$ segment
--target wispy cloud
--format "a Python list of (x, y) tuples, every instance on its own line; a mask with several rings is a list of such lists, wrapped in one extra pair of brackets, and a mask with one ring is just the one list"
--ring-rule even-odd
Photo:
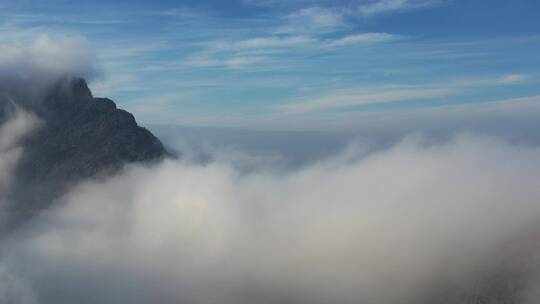
[(356, 34), (350, 35), (330, 41), (326, 44), (330, 47), (341, 47), (356, 44), (369, 44), (396, 41), (404, 38), (402, 36), (385, 33), (364, 33), (362, 34)]
[(287, 59), (287, 55), (295, 54), (299, 52), (319, 53), (326, 52), (339, 48), (350, 47), (356, 45), (362, 45), (366, 47), (370, 45), (401, 40), (405, 38), (404, 37), (387, 33), (365, 33), (361, 34), (348, 35), (341, 37), (324, 39), (313, 36), (305, 35), (276, 35), (250, 38), (227, 42), (221, 41), (217, 41), (208, 43), (206, 48), (189, 56), (185, 61), (185, 63), (192, 66), (205, 67), (213, 66), (229, 68), (237, 68), (247, 65), (257, 63), (274, 63), (283, 59)]
[(500, 81), (500, 82), (504, 84), (517, 83), (522, 82), (528, 79), (528, 76), (519, 74), (510, 74), (512, 75), (507, 75), (501, 78)]
[(144, 86), (141, 82), (135, 75), (127, 74), (122, 74), (117, 73), (110, 75), (105, 79), (101, 79), (97, 81), (92, 82), (90, 86), (95, 96), (109, 96), (114, 93), (130, 91), (134, 91), (133, 92), (142, 90)]
[(336, 31), (346, 27), (345, 15), (342, 9), (334, 9), (319, 7), (307, 7), (286, 15), (282, 17), (283, 24), (278, 27), (275, 32), (280, 34), (287, 33), (317, 33), (317, 34)]
[(278, 106), (278, 111), (284, 113), (300, 113), (363, 105), (410, 100), (415, 100), (433, 98), (447, 96), (455, 93), (450, 88), (436, 87), (404, 87), (398, 86), (394, 87), (390, 86), (389, 87), (371, 88), (357, 88), (340, 90), (320, 97), (296, 103)]
[(525, 75), (513, 74), (489, 78), (481, 78), (457, 80), (442, 84), (419, 85), (415, 86), (407, 85), (389, 85), (370, 88), (354, 88), (342, 89), (313, 98), (309, 98), (299, 102), (282, 105), (276, 107), (279, 113), (301, 113), (334, 109), (363, 105), (368, 105), (411, 100), (417, 101), (460, 94), (465, 90), (474, 87), (486, 87), (498, 85), (510, 85), (525, 81), (528, 77)]
[(337, 1), (334, 0), (243, 0), (244, 4), (262, 7), (286, 7), (302, 5), (329, 4)]
[(366, 16), (371, 15), (382, 13), (386, 13), (396, 11), (403, 11), (433, 7), (441, 5), (450, 1), (442, 0), (379, 0), (359, 5), (357, 10), (361, 14)]
[(314, 43), (317, 39), (307, 36), (288, 36), (284, 37), (276, 36), (272, 36), (268, 37), (262, 37), (250, 39), (242, 40), (232, 44), (233, 47), (242, 49), (251, 48), (273, 48), (277, 47), (279, 48), (283, 47), (302, 46), (308, 44)]
[(265, 58), (261, 56), (244, 56), (234, 55), (230, 57), (219, 57), (204, 53), (197, 53), (187, 58), (184, 63), (190, 66), (199, 67), (222, 67), (226, 68), (237, 69), (241, 68), (245, 66), (249, 66), (254, 64), (263, 62)]
[(324, 49), (330, 47), (343, 47), (358, 44), (372, 44), (390, 42), (404, 39), (406, 37), (382, 32), (367, 32), (369, 33), (352, 34), (334, 38), (319, 38), (314, 36), (302, 35), (289, 35), (283, 36), (279, 35), (251, 38), (228, 43), (218, 42), (214, 44), (216, 50), (234, 50), (239, 51), (243, 50), (266, 49), (301, 47), (309, 47), (313, 50), (318, 49)]
[(208, 14), (202, 11), (187, 7), (180, 7), (182, 8), (175, 7), (177, 8), (173, 8), (157, 12), (157, 16), (158, 15), (166, 17), (171, 17), (185, 19), (204, 18), (208, 17)]
[(488, 77), (484, 77), (468, 78), (458, 80), (451, 83), (451, 85), (461, 87), (470, 87), (493, 86), (512, 85), (522, 83), (530, 79), (529, 75), (517, 74), (507, 74), (505, 75)]
[(338, 20), (342, 22), (349, 16), (356, 14), (360, 14), (366, 16), (384, 13), (408, 11), (440, 6), (451, 2), (454, 0), (352, 0), (354, 1), (339, 0), (335, 1), (331, 0), (321, 0), (317, 1), (313, 0), (243, 0), (247, 4), (262, 7), (279, 9), (290, 8), (300, 8), (298, 13), (290, 14), (301, 18), (307, 16), (319, 16), (320, 21)]
[(165, 45), (157, 43), (143, 45), (135, 42), (122, 45), (122, 44), (114, 46), (108, 46), (100, 49), (99, 54), (100, 58), (104, 60), (121, 60), (125, 59), (129, 57), (136, 57), (140, 58), (144, 55), (150, 54), (164, 49)]

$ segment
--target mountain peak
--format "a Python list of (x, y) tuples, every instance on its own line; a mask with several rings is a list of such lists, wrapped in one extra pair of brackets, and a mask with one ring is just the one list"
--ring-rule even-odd
[(148, 130), (138, 125), (133, 115), (125, 110), (119, 109), (113, 101), (107, 98), (94, 98), (85, 80), (81, 78), (64, 77), (48, 89), (43, 99), (29, 104), (22, 104), (21, 107), (36, 114), (41, 121), (40, 127), (23, 140), (23, 154), (16, 169), (16, 180), (11, 199), (16, 202), (15, 209), (23, 213), (38, 211), (47, 207), (72, 185), (85, 179), (98, 176), (108, 175), (121, 169), (125, 164), (150, 162), (158, 160), (168, 155), (161, 142)]
[(93, 97), (93, 95), (89, 88), (85, 78), (73, 77), (66, 76), (58, 82), (56, 86), (57, 86), (55, 91), (59, 92), (63, 92), (68, 94), (74, 97), (78, 100), (91, 100)]

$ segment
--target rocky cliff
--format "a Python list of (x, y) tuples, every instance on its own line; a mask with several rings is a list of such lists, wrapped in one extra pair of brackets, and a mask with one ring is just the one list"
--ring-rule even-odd
[(86, 178), (93, 177), (106, 176), (118, 170), (128, 163), (151, 162), (164, 157), (167, 153), (162, 144), (152, 133), (137, 124), (134, 116), (126, 111), (117, 108), (112, 100), (105, 98), (94, 98), (84, 79), (65, 77), (46, 89), (37, 97), (24, 96), (18, 99), (4, 97), (0, 111), (0, 120), (5, 119), (10, 107), (20, 107), (36, 115), (40, 121), (39, 126), (22, 141), (23, 153), (17, 165), (12, 190), (9, 196), (13, 204), (13, 213), (26, 215), (44, 209), (70, 186)]

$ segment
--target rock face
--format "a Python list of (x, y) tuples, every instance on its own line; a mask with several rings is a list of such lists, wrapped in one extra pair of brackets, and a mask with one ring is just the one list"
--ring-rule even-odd
[(39, 101), (23, 102), (20, 106), (36, 114), (41, 121), (40, 126), (23, 141), (23, 153), (15, 171), (15, 181), (11, 195), (11, 199), (16, 202), (14, 213), (33, 213), (45, 208), (70, 186), (86, 178), (107, 175), (118, 170), (127, 163), (155, 161), (168, 155), (161, 142), (151, 133), (137, 124), (132, 114), (117, 108), (112, 100), (105, 98), (94, 98), (85, 81), (78, 78), (65, 78), (46, 90), (46, 94)]

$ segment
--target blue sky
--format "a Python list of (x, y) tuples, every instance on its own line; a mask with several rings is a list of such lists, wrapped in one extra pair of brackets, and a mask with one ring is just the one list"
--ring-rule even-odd
[(232, 126), (268, 129), (335, 129), (359, 127), (354, 122), (368, 117), (373, 120), (390, 119), (394, 113), (434, 110), (445, 111), (452, 107), (485, 104), (487, 108), (492, 102), (522, 100), (540, 103), (540, 21), (537, 17), (540, 6), (539, 1), (435, 0), (286, 0), (113, 1), (98, 0), (90, 2), (53, 0), (49, 1), (21, 0), (0, 3), (0, 43), (29, 43), (41, 35), (58, 36), (84, 36), (96, 50), (104, 74), (90, 84), (96, 95), (111, 97), (122, 107), (134, 112), (142, 123), (208, 126)]

